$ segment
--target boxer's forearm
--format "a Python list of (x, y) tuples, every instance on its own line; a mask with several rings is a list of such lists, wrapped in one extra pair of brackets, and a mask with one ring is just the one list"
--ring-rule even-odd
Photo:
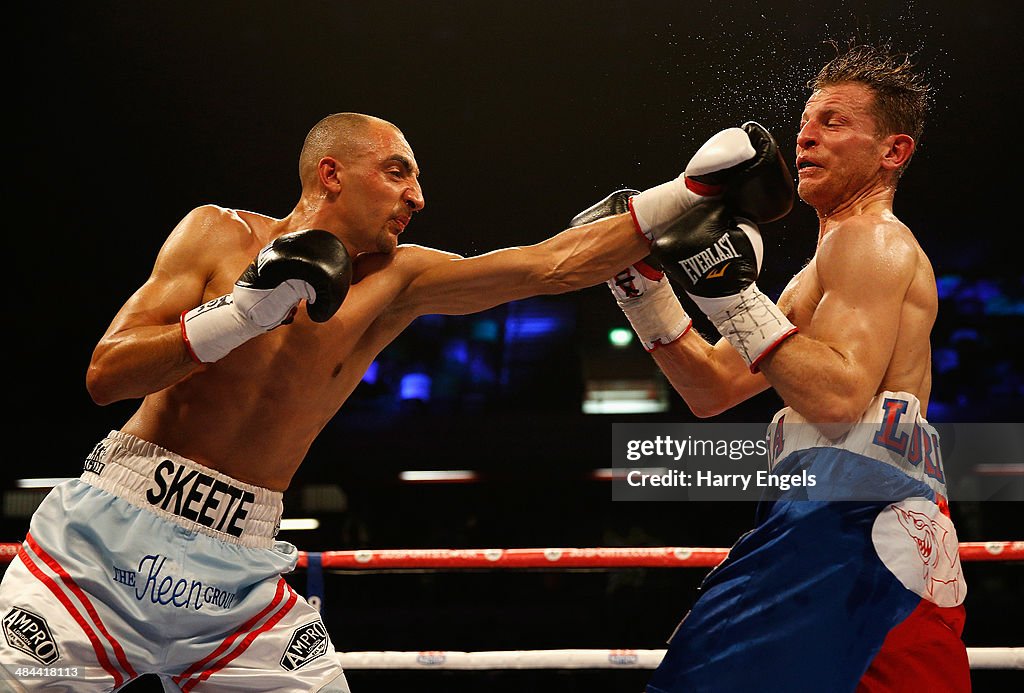
[(626, 267), (646, 257), (650, 251), (648, 243), (638, 232), (630, 215), (626, 213), (603, 219), (564, 231), (541, 243), (526, 250), (535, 249), (549, 259), (549, 266), (543, 277), (547, 293), (558, 293), (581, 289), (604, 282)]
[(628, 265), (646, 256), (649, 244), (637, 233), (629, 214), (624, 214), (564, 231), (542, 242), (533, 245), (501, 249), (477, 256), (465, 258), (436, 252), (421, 253), (421, 265), (410, 279), (401, 297), (393, 306), (394, 310), (407, 312), (411, 316), (433, 313), (466, 314), (482, 311), (504, 303), (540, 295), (560, 294), (602, 283)]
[(134, 328), (106, 336), (95, 349), (87, 373), (87, 388), (93, 400), (102, 405), (126, 399), (143, 397), (177, 383), (199, 367), (189, 354), (182, 337), (180, 326), (176, 324), (167, 326), (151, 326)]
[(704, 418), (716, 415), (767, 389), (769, 386), (763, 375), (750, 373), (745, 364), (733, 348), (723, 340), (712, 346), (693, 330), (689, 330), (685, 335), (670, 344), (657, 347), (650, 353), (675, 390), (684, 400), (695, 415)]

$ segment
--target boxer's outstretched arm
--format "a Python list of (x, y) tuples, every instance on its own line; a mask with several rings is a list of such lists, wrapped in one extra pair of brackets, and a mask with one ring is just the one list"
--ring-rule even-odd
[(824, 424), (849, 424), (859, 419), (871, 398), (875, 396), (891, 361), (899, 329), (904, 300), (918, 263), (918, 255), (906, 239), (907, 232), (894, 224), (879, 224), (863, 218), (852, 218), (825, 236), (816, 254), (816, 268), (823, 292), (810, 324), (766, 356), (760, 367), (768, 380), (786, 403), (811, 421)]
[(189, 354), (181, 335), (179, 320), (181, 313), (201, 304), (212, 267), (209, 254), (217, 250), (215, 235), (203, 232), (212, 222), (211, 217), (220, 213), (210, 208), (198, 208), (185, 217), (172, 232), (159, 253), (150, 277), (123, 305), (95, 348), (86, 375), (87, 389), (95, 402), (102, 405), (125, 399), (145, 396), (178, 382), (199, 367)]
[(511, 301), (538, 295), (558, 294), (602, 283), (624, 266), (640, 260), (649, 253), (648, 242), (637, 232), (630, 214), (623, 214), (566, 230), (536, 245), (507, 248), (468, 258), (424, 249), (416, 254), (415, 266), (409, 272), (406, 286), (396, 301), (395, 308), (414, 316), (431, 313), (450, 314), (466, 314), (481, 311)]

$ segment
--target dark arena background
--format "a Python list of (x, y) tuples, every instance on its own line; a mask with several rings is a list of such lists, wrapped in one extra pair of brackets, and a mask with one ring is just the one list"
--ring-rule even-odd
[[(145, 280), (167, 232), (195, 205), (213, 203), (282, 216), (298, 199), (297, 158), (305, 133), (321, 116), (338, 111), (368, 112), (398, 124), (416, 152), (427, 204), (401, 239), (466, 255), (537, 242), (565, 227), (573, 215), (618, 187), (650, 187), (678, 174), (696, 147), (718, 130), (753, 119), (772, 130), (791, 163), (808, 78), (835, 52), (826, 41), (889, 42), (924, 67), (935, 90), (933, 108), (918, 151), (896, 194), (896, 213), (915, 233), (936, 268), (941, 310), (932, 336), (933, 388), (928, 418), (934, 422), (1022, 422), (1024, 289), (1021, 269), (1021, 11), (1001, 1), (828, 3), (607, 1), (500, 2), (99, 2), (32, 5), (8, 25), (8, 216), (7, 428), (0, 541), (19, 542), (50, 480), (73, 477), (96, 442), (125, 421), (137, 402), (95, 406), (85, 390), (85, 371), (94, 346), (125, 299)], [(753, 525), (752, 503), (614, 502), (603, 470), (611, 465), (612, 423), (696, 421), (636, 341), (616, 347), (614, 328), (629, 327), (603, 284), (576, 293), (518, 301), (473, 316), (424, 316), (380, 355), (348, 403), (323, 431), (285, 496), (285, 518), (317, 520), (316, 529), (284, 529), (279, 536), (304, 550), (361, 549), (729, 546)], [(706, 568), (332, 572), (324, 576), (323, 618), (338, 650), (519, 650), (578, 648), (660, 649), (694, 598)], [(640, 691), (650, 674), (645, 670), (348, 671), (353, 691)], [(964, 641), (971, 647), (1024, 646), (1021, 563), (964, 563), (969, 590)], [(766, 260), (759, 284), (773, 298), (813, 253), (817, 227), (814, 211), (800, 202), (787, 218), (763, 227)], [(956, 503), (951, 506), (962, 542), (1024, 540), (1023, 504), (998, 500)], [(770, 390), (718, 418), (722, 421), (767, 422), (782, 403)], [(1020, 685), (1020, 672), (974, 671), (975, 691), (1004, 691)], [(411, 471), (470, 470), (470, 479), (417, 483)], [(610, 393), (635, 392), (643, 410), (602, 406)], [(289, 574), (289, 583), (305, 594), (307, 573)]]

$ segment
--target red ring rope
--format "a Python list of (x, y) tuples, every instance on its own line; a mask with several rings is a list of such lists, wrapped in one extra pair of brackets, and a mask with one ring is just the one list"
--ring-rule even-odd
[[(363, 570), (398, 569), (513, 569), (557, 567), (562, 568), (613, 568), (714, 567), (727, 556), (727, 548), (654, 547), (602, 547), (591, 548), (447, 549), (401, 549), (328, 551), (322, 553), (322, 564), (325, 569)], [(960, 545), (960, 557), (963, 562), (995, 561), (1024, 561), (1024, 541), (1002, 541), (998, 542), (965, 542)], [(0, 563), (10, 562), (17, 553), (20, 543), (0, 543)], [(306, 567), (308, 552), (300, 552), (298, 567)]]

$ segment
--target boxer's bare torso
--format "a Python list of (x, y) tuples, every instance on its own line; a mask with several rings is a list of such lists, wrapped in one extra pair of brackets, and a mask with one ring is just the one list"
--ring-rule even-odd
[[(875, 391), (903, 391), (915, 395), (926, 411), (931, 386), (930, 333), (936, 317), (938, 303), (934, 273), (927, 257), (908, 228), (887, 210), (859, 215), (853, 224), (836, 223), (822, 229), (816, 253), (807, 264), (789, 283), (780, 298), (779, 305), (803, 334), (815, 334), (815, 315), (825, 292), (822, 274), (830, 278), (838, 273), (850, 275), (845, 279), (853, 284), (864, 263), (888, 264), (903, 275), (892, 277), (894, 286), (906, 285), (903, 293), (894, 304), (897, 312), (891, 355)], [(840, 300), (851, 302), (844, 312), (830, 317), (837, 322), (852, 318), (858, 309), (853, 299), (863, 300), (863, 296), (843, 296)], [(858, 264), (850, 264), (851, 255), (855, 255)], [(866, 294), (873, 287), (865, 287)]]
[[(414, 245), (398, 245), (397, 239), (423, 202), (411, 148), (394, 126), (373, 120), (356, 151), (310, 159), (303, 195), (293, 212), (283, 219), (208, 205), (193, 210), (174, 229), (160, 251), (150, 277), (121, 308), (94, 351), (86, 381), (91, 395), (100, 404), (137, 397), (144, 400), (122, 430), (242, 481), (275, 490), (285, 489), (318, 433), (351, 395), (375, 356), (420, 314), (467, 314), (533, 295), (560, 293), (597, 284), (646, 254), (648, 248), (627, 213), (563, 232), (534, 245), (501, 249), (471, 258)], [(339, 311), (325, 323), (312, 323), (301, 304), (292, 322), (251, 338), (213, 363), (197, 364), (187, 346), (178, 320), (182, 313), (233, 291), (234, 284), (264, 246), (283, 234), (310, 228), (325, 229), (343, 241), (353, 259), (353, 283)]]
[[(353, 283), (340, 311), (325, 324), (313, 323), (302, 309), (297, 312), (295, 320), (241, 346), (213, 366), (203, 366), (179, 382), (145, 397), (140, 407), (123, 428), (125, 432), (160, 445), (238, 479), (274, 489), (285, 488), (317, 434), (351, 394), (375, 356), (409, 324), (414, 316), (397, 301), (408, 281), (407, 266), (415, 264), (417, 255), (448, 255), (415, 246), (401, 246), (391, 255), (376, 253), (359, 256), (354, 263)], [(274, 236), (279, 220), (247, 212), (212, 210), (222, 219), (211, 232), (227, 237), (227, 252), (208, 270), (210, 277), (197, 304), (230, 292), (235, 281), (262, 246)]]

